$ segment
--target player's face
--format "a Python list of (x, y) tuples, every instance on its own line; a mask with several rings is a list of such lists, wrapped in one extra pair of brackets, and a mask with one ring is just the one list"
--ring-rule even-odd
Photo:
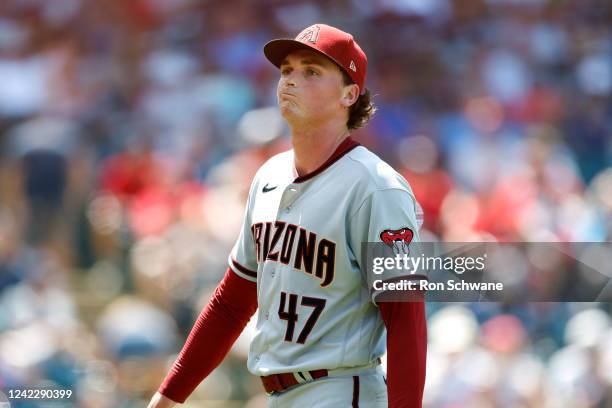
[(277, 89), (277, 98), (282, 115), (288, 120), (315, 120), (320, 121), (346, 114), (347, 108), (356, 100), (358, 87), (354, 85), (345, 86), (340, 68), (333, 62), (327, 58), (309, 50), (299, 50), (289, 54), (282, 63), (280, 69), (280, 78)]

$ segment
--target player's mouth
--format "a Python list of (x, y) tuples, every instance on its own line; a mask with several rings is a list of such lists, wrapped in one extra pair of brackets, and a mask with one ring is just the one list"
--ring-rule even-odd
[(279, 94), (281, 97), (285, 96), (285, 97), (287, 96), (292, 97), (296, 97), (296, 95), (289, 92), (284, 91), (280, 91), (282, 92), (279, 92)]

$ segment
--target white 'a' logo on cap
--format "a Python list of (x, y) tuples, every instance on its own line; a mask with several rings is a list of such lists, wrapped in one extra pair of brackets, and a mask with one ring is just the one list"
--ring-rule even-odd
[(305, 29), (298, 35), (297, 40), (303, 42), (308, 41), (312, 43), (316, 43), (319, 34), (320, 28), (318, 25), (313, 25)]
[(356, 66), (353, 60), (351, 60), (349, 67), (352, 71), (356, 72), (357, 70)]

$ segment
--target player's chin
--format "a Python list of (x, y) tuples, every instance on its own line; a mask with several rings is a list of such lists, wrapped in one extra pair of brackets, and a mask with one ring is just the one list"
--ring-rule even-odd
[(291, 106), (296, 105), (296, 102), (294, 98), (293, 99), (289, 97), (281, 96), (278, 99), (278, 103), (280, 107), (285, 106)]
[(281, 101), (279, 104), (279, 109), (282, 116), (286, 118), (293, 117), (297, 115), (298, 115), (298, 110), (296, 105), (287, 101)]

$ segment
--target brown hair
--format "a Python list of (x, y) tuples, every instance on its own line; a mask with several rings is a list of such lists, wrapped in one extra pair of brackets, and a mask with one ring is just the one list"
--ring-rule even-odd
[[(366, 87), (365, 93), (359, 96), (355, 103), (349, 107), (349, 116), (347, 122), (347, 128), (351, 130), (365, 126), (377, 110), (376, 106), (373, 104), (370, 92)], [(341, 69), (344, 85), (349, 85), (354, 83), (348, 75), (348, 74)]]

